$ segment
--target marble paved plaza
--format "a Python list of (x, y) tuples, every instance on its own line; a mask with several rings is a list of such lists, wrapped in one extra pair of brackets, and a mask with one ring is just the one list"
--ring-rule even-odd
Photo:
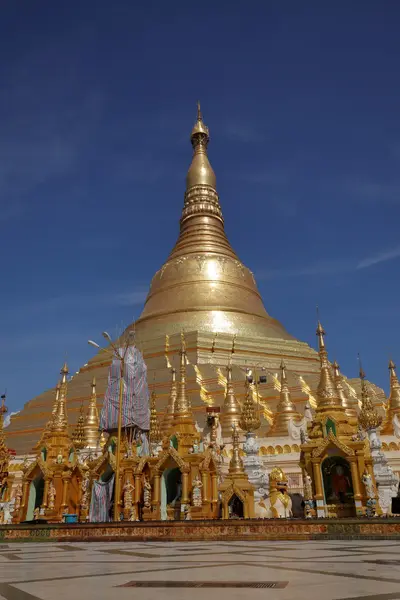
[(9, 600), (116, 600), (139, 599), (210, 600), (240, 599), (287, 600), (332, 600), (337, 599), (400, 600), (400, 542), (388, 541), (352, 541), (248, 542), (161, 543), (157, 542), (69, 543), (0, 543), (0, 597)]

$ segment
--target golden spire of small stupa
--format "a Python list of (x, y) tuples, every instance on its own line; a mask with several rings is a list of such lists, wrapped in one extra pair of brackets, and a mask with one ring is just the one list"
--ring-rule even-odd
[(239, 431), (235, 423), (232, 427), (232, 445), (233, 443), (232, 456), (229, 466), (229, 474), (240, 474), (244, 473), (244, 465), (239, 453)]
[(228, 436), (234, 424), (239, 425), (241, 414), (241, 410), (240, 405), (235, 395), (234, 387), (232, 379), (232, 357), (235, 351), (235, 335), (233, 338), (231, 352), (226, 370), (227, 372), (227, 384), (224, 403), (222, 407), (220, 420), (223, 436)]
[(62, 377), (60, 385), (59, 398), (57, 403), (55, 403), (55, 408), (56, 408), (52, 423), (52, 432), (60, 434), (68, 434), (68, 425), (66, 413), (66, 401), (68, 384), (67, 379), (68, 372), (68, 367), (66, 363), (64, 363), (61, 372)]
[(167, 434), (170, 430), (173, 423), (176, 409), (177, 391), (176, 373), (176, 369), (172, 367), (171, 372), (172, 377), (171, 380), (171, 385), (169, 398), (168, 403), (164, 417), (161, 426), (161, 430), (163, 434)]
[(334, 381), (342, 406), (345, 410), (346, 414), (349, 416), (356, 416), (356, 411), (350, 407), (350, 403), (345, 391), (343, 384), (342, 376), (340, 371), (340, 367), (336, 360), (332, 364), (333, 371), (334, 377)]
[(181, 339), (180, 362), (180, 377), (179, 386), (176, 404), (176, 416), (181, 417), (189, 417), (191, 413), (190, 408), (189, 402), (186, 393), (186, 359), (187, 355), (186, 350), (186, 343), (184, 333), (185, 332), (181, 332)]
[(161, 441), (162, 437), (159, 424), (156, 407), (156, 395), (154, 390), (151, 395), (151, 404), (150, 419), (150, 423), (149, 438), (150, 444), (157, 444)]
[(359, 423), (365, 431), (376, 429), (382, 424), (382, 417), (378, 413), (369, 395), (367, 385), (365, 380), (366, 376), (360, 362), (360, 370), (359, 374), (361, 382), (361, 409), (358, 418)]
[(249, 433), (255, 431), (260, 427), (261, 423), (260, 419), (257, 413), (257, 408), (253, 400), (252, 391), (251, 386), (246, 377), (246, 395), (245, 400), (242, 407), (241, 417), (239, 423), (241, 429)]
[(84, 425), (85, 421), (84, 414), (84, 406), (82, 401), (81, 405), (80, 412), (76, 425), (76, 426), (72, 434), (72, 441), (74, 446), (77, 450), (81, 449), (85, 447), (85, 432)]
[(267, 435), (288, 435), (288, 425), (290, 420), (294, 417), (299, 416), (293, 403), (291, 397), (287, 379), (286, 366), (282, 359), (280, 367), (281, 373), (280, 381), (281, 385), (279, 404), (278, 403), (272, 426)]
[(94, 376), (91, 383), (91, 396), (84, 424), (85, 446), (93, 449), (97, 447), (99, 438), (99, 418), (97, 406), (96, 381)]
[(321, 368), (320, 369), (320, 379), (317, 391), (317, 412), (321, 412), (333, 408), (337, 411), (344, 411), (339, 394), (332, 376), (331, 367), (328, 360), (328, 355), (324, 340), (325, 332), (319, 320), (316, 333), (318, 338), (318, 348), (320, 359)]

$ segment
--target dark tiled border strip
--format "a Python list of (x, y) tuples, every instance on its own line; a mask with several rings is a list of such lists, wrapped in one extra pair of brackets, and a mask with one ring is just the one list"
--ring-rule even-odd
[(306, 520), (275, 520), (207, 521), (182, 521), (127, 523), (90, 524), (16, 525), (0, 527), (0, 539), (7, 542), (14, 541), (37, 542), (118, 541), (193, 542), (205, 541), (226, 542), (230, 541), (297, 540), (313, 540), (317, 541), (328, 540), (400, 540), (400, 518), (389, 519)]

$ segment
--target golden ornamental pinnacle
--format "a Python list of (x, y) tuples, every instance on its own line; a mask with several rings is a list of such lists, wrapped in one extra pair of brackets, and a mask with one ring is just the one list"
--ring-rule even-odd
[(376, 429), (382, 424), (382, 417), (378, 413), (369, 395), (367, 385), (365, 380), (366, 378), (365, 372), (363, 370), (360, 366), (361, 392), (361, 400), (362, 406), (358, 418), (359, 423), (364, 430), (368, 431)]
[(85, 448), (85, 434), (84, 425), (85, 421), (84, 416), (84, 408), (83, 403), (81, 403), (80, 414), (77, 423), (72, 435), (72, 441), (75, 448), (79, 450)]
[(258, 429), (261, 425), (261, 421), (257, 413), (257, 408), (253, 400), (252, 393), (252, 389), (250, 384), (246, 381), (246, 397), (242, 407), (242, 412), (241, 417), (239, 423), (240, 428), (244, 431), (249, 433), (254, 431)]
[(91, 397), (89, 403), (88, 411), (85, 420), (84, 425), (85, 443), (86, 447), (94, 449), (98, 446), (99, 430), (99, 418), (97, 406), (96, 381), (94, 376), (91, 383)]
[(176, 369), (172, 367), (171, 372), (171, 385), (167, 408), (161, 425), (161, 429), (162, 433), (167, 434), (170, 430), (173, 423), (176, 410), (177, 390), (176, 373)]
[(150, 425), (149, 438), (150, 444), (157, 444), (161, 441), (162, 437), (157, 414), (156, 405), (156, 396), (155, 392), (152, 392), (151, 397)]
[(343, 386), (341, 372), (340, 374), (340, 369), (339, 365), (335, 359), (332, 365), (334, 377), (334, 381), (342, 406), (350, 416), (352, 412), (349, 406), (349, 401), (347, 397)]
[(60, 372), (62, 376), (59, 393), (59, 398), (57, 403), (55, 407), (55, 412), (52, 423), (52, 432), (62, 434), (68, 435), (68, 425), (66, 413), (66, 401), (68, 385), (67, 379), (68, 371), (68, 367), (65, 362)]
[(332, 375), (331, 367), (328, 360), (328, 354), (326, 349), (324, 340), (325, 332), (320, 322), (318, 321), (317, 331), (318, 343), (321, 368), (320, 369), (320, 379), (317, 390), (317, 411), (324, 412), (327, 408), (331, 410), (333, 407), (337, 411), (344, 411), (341, 400)]
[(185, 337), (183, 332), (181, 332), (181, 339), (180, 362), (180, 379), (178, 392), (176, 404), (176, 414), (182, 417), (186, 417), (190, 416), (190, 408), (188, 399), (186, 393), (186, 344)]
[(239, 434), (238, 429), (235, 424), (232, 427), (232, 443), (233, 445), (232, 456), (229, 467), (229, 473), (237, 473), (235, 474), (243, 473), (244, 471), (243, 461), (242, 460), (239, 453)]

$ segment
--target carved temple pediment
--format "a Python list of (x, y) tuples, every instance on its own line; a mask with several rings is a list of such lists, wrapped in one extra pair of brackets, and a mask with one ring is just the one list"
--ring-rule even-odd
[(330, 431), (327, 437), (325, 437), (317, 447), (313, 450), (312, 455), (313, 458), (317, 458), (322, 456), (325, 451), (330, 445), (334, 445), (340, 450), (347, 456), (354, 456), (355, 454), (354, 450), (345, 444), (339, 439)]

